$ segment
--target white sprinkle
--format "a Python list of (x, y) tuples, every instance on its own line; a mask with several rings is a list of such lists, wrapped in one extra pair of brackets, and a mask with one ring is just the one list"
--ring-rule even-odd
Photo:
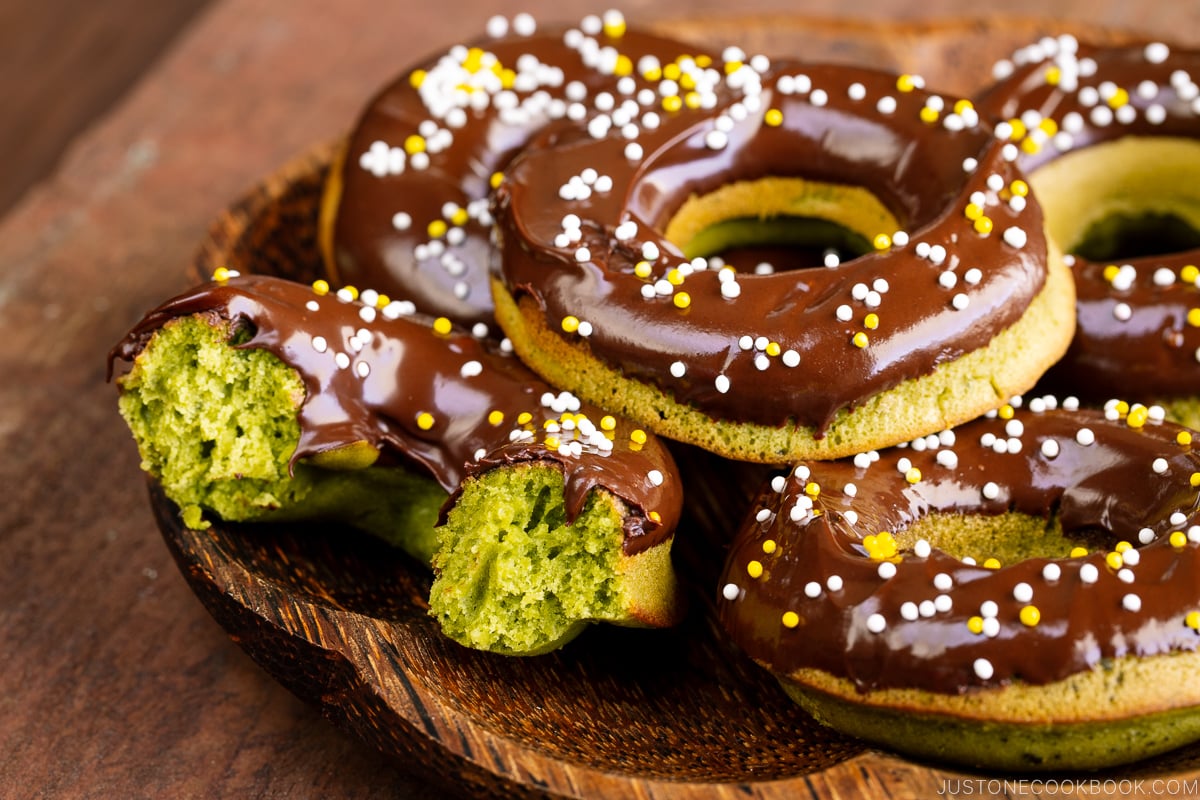
[(1014, 418), (1008, 421), (1005, 426), (1005, 431), (1008, 436), (1013, 437), (1019, 437), (1024, 433), (1023, 424), (1020, 420)]
[(957, 282), (957, 276), (953, 271), (947, 270), (940, 273), (938, 280), (939, 284), (944, 288), (949, 289), (954, 288)]
[(916, 621), (919, 617), (919, 610), (917, 604), (910, 601), (907, 601), (902, 604), (900, 608), (900, 614), (902, 618), (908, 621)]
[(830, 575), (826, 581), (826, 589), (831, 592), (836, 592), (841, 590), (843, 586), (843, 581), (841, 577), (837, 575)]
[(880, 613), (873, 613), (867, 618), (866, 623), (867, 630), (872, 633), (882, 633), (886, 628), (886, 620)]
[(370, 372), (370, 365), (364, 361), (359, 361), (356, 365), (356, 372), (360, 378), (367, 378)]
[(889, 561), (884, 561), (879, 564), (877, 571), (877, 573), (881, 579), (888, 580), (896, 576), (897, 569), (895, 564)]
[(1160, 267), (1153, 272), (1152, 280), (1155, 285), (1161, 287), (1171, 286), (1175, 282), (1176, 278), (1175, 272), (1171, 269), (1166, 267)]
[(1045, 580), (1049, 582), (1056, 582), (1061, 576), (1061, 569), (1057, 563), (1051, 562), (1045, 565), (1042, 571), (1042, 575)]
[(722, 594), (725, 599), (731, 601), (738, 599), (741, 592), (740, 588), (735, 583), (727, 583), (722, 590)]
[(717, 376), (714, 382), (716, 390), (723, 394), (728, 392), (730, 388), (730, 380), (726, 375), (722, 374)]
[(580, 247), (575, 252), (575, 260), (580, 263), (585, 263), (591, 261), (591, 255), (590, 250), (586, 247)]
[(1139, 542), (1143, 544), (1148, 544), (1155, 540), (1155, 533), (1150, 527), (1145, 527), (1140, 529), (1138, 535)]
[(933, 604), (934, 610), (941, 613), (947, 613), (953, 609), (953, 601), (951, 596), (946, 594), (941, 594), (934, 598)]
[(1135, 578), (1134, 573), (1129, 568), (1122, 568), (1117, 573), (1117, 578), (1124, 583), (1130, 584), (1134, 582)]
[(1091, 446), (1095, 441), (1095, 434), (1089, 428), (1083, 427), (1085, 428), (1080, 428), (1075, 437), (1078, 444), (1085, 446)]
[(401, 231), (409, 229), (412, 224), (412, 218), (407, 212), (397, 212), (392, 219), (392, 223), (394, 228)]
[(1190, 543), (1200, 543), (1200, 525), (1192, 525), (1187, 531), (1187, 537)]
[(987, 618), (997, 617), (999, 610), (998, 604), (995, 601), (987, 600), (980, 604), (980, 616)]
[(990, 680), (994, 674), (994, 669), (990, 661), (984, 658), (978, 658), (973, 663), (973, 668), (976, 675), (982, 680)]
[(1161, 475), (1166, 473), (1169, 468), (1169, 464), (1166, 459), (1160, 457), (1155, 459), (1152, 463), (1152, 468), (1155, 473)]
[(853, 316), (853, 310), (848, 304), (841, 304), (836, 310), (836, 316), (839, 321), (848, 322), (852, 320)]
[(963, 293), (956, 293), (952, 299), (951, 304), (957, 310), (961, 311), (966, 309), (969, 305), (969, 297)]
[(1099, 570), (1093, 563), (1086, 563), (1081, 566), (1079, 574), (1082, 582), (1086, 584), (1093, 584), (1099, 579)]
[(934, 602), (930, 600), (922, 600), (918, 607), (920, 616), (926, 618), (932, 617), (938, 609)]
[(1023, 229), (1014, 226), (1008, 228), (1004, 231), (1003, 238), (1006, 243), (1015, 248), (1023, 248), (1027, 241), (1027, 235)]
[(815, 581), (811, 581), (805, 584), (804, 591), (805, 595), (809, 598), (816, 598), (820, 596), (821, 592), (821, 585)]
[(651, 470), (647, 473), (647, 477), (652, 485), (657, 486), (661, 486), (665, 480), (662, 472), (658, 470)]
[(1126, 302), (1117, 302), (1113, 308), (1113, 317), (1122, 322), (1130, 320), (1132, 316), (1132, 309)]
[(982, 271), (977, 268), (969, 268), (964, 274), (963, 278), (966, 283), (973, 285), (978, 284), (982, 278)]
[(653, 241), (646, 241), (642, 247), (642, 256), (645, 260), (652, 261), (658, 259), (660, 252), (658, 246)]
[(477, 376), (481, 374), (483, 370), (482, 364), (477, 360), (472, 360), (464, 363), (459, 371), (463, 378), (467, 378)]
[(670, 366), (670, 371), (673, 377), (678, 378), (684, 377), (686, 373), (686, 365), (681, 361), (675, 361)]
[(887, 115), (894, 113), (897, 107), (897, 101), (895, 97), (889, 96), (885, 96), (880, 98), (876, 105), (877, 111), (882, 114)]
[(1052, 439), (1045, 439), (1041, 446), (1041, 453), (1047, 458), (1051, 459), (1055, 458), (1059, 455), (1060, 449), (1058, 442)]
[(1137, 549), (1131, 548), (1125, 551), (1122, 555), (1124, 564), (1131, 566), (1136, 566), (1140, 560), (1140, 553)]
[(781, 358), (783, 363), (786, 367), (793, 368), (799, 366), (801, 359), (800, 355), (795, 349), (789, 349), (783, 353)]
[(1125, 610), (1136, 613), (1141, 610), (1142, 604), (1141, 598), (1137, 594), (1129, 593), (1123, 596), (1122, 601), (1122, 606)]
[(1012, 591), (1013, 598), (1017, 601), (1023, 603), (1027, 603), (1031, 601), (1033, 597), (1033, 590), (1031, 585), (1024, 582), (1020, 582), (1015, 585)]
[(1187, 522), (1187, 515), (1181, 512), (1177, 511), (1172, 513), (1169, 519), (1170, 524), (1174, 526), (1181, 526)]
[(1167, 44), (1160, 42), (1154, 42), (1146, 45), (1144, 51), (1144, 56), (1148, 62), (1155, 64), (1160, 64), (1166, 61), (1169, 56), (1170, 50)]
[(924, 558), (928, 558), (931, 553), (931, 545), (926, 539), (919, 539), (914, 545), (914, 553), (917, 557)]
[(710, 130), (705, 137), (705, 143), (708, 148), (714, 150), (720, 150), (725, 148), (728, 143), (728, 137), (726, 133), (720, 130)]
[(340, 369), (344, 369), (348, 367), (350, 363), (350, 359), (348, 355), (339, 351), (335, 356), (335, 363)]
[(994, 616), (988, 617), (983, 620), (982, 631), (983, 635), (989, 638), (994, 638), (1000, 633), (1000, 621)]

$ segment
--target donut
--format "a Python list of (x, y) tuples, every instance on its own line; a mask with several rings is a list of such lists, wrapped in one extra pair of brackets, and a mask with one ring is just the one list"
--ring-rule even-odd
[(679, 617), (669, 551), (681, 509), (681, 490), (671, 456), (656, 438), (546, 385), (515, 360), (441, 319), (410, 315), (400, 300), (380, 305), (377, 293), (330, 292), (323, 281), (312, 287), (272, 277), (224, 273), (150, 311), (112, 350), (109, 359), (133, 363), (119, 379), (120, 409), (139, 447), (143, 469), (156, 479), (193, 529), (205, 526), (207, 514), (232, 522), (330, 518), (375, 533), (403, 547), (435, 570), (429, 609), (449, 637), (470, 647), (513, 655), (535, 654), (561, 646), (591, 621), (666, 626)]
[(548, 125), (581, 127), (637, 118), (657, 96), (643, 73), (696, 52), (684, 44), (629, 28), (619, 11), (584, 18), (578, 26), (539, 31), (529, 14), (491, 19), (485, 37), (425, 60), (381, 90), (366, 106), (331, 169), (321, 212), (320, 239), (327, 270), (334, 285), (370, 286), (393, 297), (413, 301), (421, 311), (482, 330), (494, 327), (488, 278), (491, 219), (487, 201), (497, 174), (531, 137)]
[[(695, 444), (730, 458), (767, 463), (844, 456), (935, 432), (996, 408), (1013, 394), (1026, 391), (1065, 350), (1073, 331), (1074, 303), (1070, 275), (1044, 236), (1042, 216), (1021, 175), (968, 102), (929, 93), (919, 77), (844, 66), (778, 63), (726, 52), (723, 70), (701, 69), (697, 101), (678, 103), (679, 82), (659, 82), (665, 108), (639, 120), (636, 139), (556, 130), (530, 143), (506, 168), (493, 202), (498, 253), (492, 278), (497, 321), (521, 358), (545, 379), (673, 439)], [(868, 244), (869, 252), (824, 266), (765, 274), (708, 258), (724, 247), (754, 242), (763, 223), (785, 242), (795, 220), (824, 222)], [(598, 176), (605, 189), (579, 197), (569, 190), (579, 176)], [(717, 84), (735, 98), (723, 102)]]
[(1163, 408), (1113, 402), (1103, 411), (1043, 396), (897, 448), (826, 462), (802, 462), (764, 486), (729, 551), (718, 600), (721, 625), (747, 655), (776, 674), (789, 694), (819, 720), (844, 732), (918, 757), (994, 769), (1091, 769), (1136, 760), (1200, 738), (1200, 530), (1200, 456), (1187, 429), (1163, 420)]
[(1094, 403), (1118, 396), (1148, 404), (1162, 403), (1175, 419), (1200, 426), (1200, 292), (1196, 291), (1200, 277), (1200, 102), (1200, 53), (1156, 42), (1103, 48), (1062, 36), (1031, 44), (996, 64), (996, 82), (979, 101), (980, 112), (998, 119), (997, 133), (1030, 176), (1030, 184), (1045, 213), (1048, 235), (1070, 257), (1078, 295), (1078, 332), (1063, 361), (1046, 377), (1048, 390), (1074, 393)]

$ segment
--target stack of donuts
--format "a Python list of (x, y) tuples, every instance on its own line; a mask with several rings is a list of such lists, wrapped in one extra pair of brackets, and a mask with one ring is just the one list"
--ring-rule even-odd
[(1090, 769), (1133, 761), (1200, 738), (1200, 454), (1193, 445), (1200, 377), (1200, 55), (1155, 42), (1097, 49), (1068, 35), (1041, 39), (999, 61), (976, 98), (950, 96), (921, 76), (750, 54), (733, 45), (717, 53), (633, 29), (612, 11), (550, 29), (523, 15), (490, 19), (483, 36), (412, 67), (372, 98), (335, 159), (322, 204), (320, 240), (330, 285), (357, 298), (366, 286), (407, 314), (428, 315), (516, 357), (550, 386), (659, 437), (700, 447), (727, 459), (777, 466), (729, 542), (716, 595), (722, 629), (822, 723), (915, 756), (1003, 769)]

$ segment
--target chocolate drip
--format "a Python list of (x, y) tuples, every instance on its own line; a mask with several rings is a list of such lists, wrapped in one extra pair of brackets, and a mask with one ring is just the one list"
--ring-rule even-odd
[[(365, 441), (391, 459), (416, 465), (452, 494), (466, 477), (503, 465), (540, 460), (555, 465), (564, 472), (567, 512), (572, 519), (581, 511), (588, 492), (599, 485), (627, 503), (625, 552), (634, 554), (670, 537), (678, 520), (683, 496), (672, 459), (654, 437), (639, 445), (633, 424), (618, 419), (607, 438), (601, 410), (578, 403), (536, 378), (518, 361), (459, 331), (436, 333), (431, 318), (394, 315), (395, 304), (380, 310), (357, 301), (317, 293), (309, 287), (266, 276), (243, 276), (194, 288), (151, 311), (109, 354), (110, 373), (114, 359), (134, 360), (157, 329), (176, 318), (199, 314), (215, 314), (249, 336), (236, 347), (267, 350), (300, 375), (307, 393), (298, 412), (301, 434), (292, 462)], [(611, 441), (611, 449), (598, 444), (599, 438)]]

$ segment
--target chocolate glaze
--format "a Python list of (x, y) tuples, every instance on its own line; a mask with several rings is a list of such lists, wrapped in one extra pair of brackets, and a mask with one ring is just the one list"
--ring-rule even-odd
[[(1165, 136), (1195, 138), (1200, 131), (1195, 81), (1200, 79), (1200, 53), (1153, 43), (1107, 48), (1081, 44), (1069, 36), (1033, 43), (999, 64), (1001, 73), (1008, 72), (979, 99), (980, 112), (1000, 120), (1018, 119), (1033, 111), (1033, 126), (1017, 125), (1012, 140), (1020, 146), (1019, 164), (1031, 172), (1065, 153), (1127, 136)], [(1078, 315), (1076, 336), (1064, 360), (1048, 374), (1048, 385), (1102, 400), (1116, 395), (1143, 400), (1200, 394), (1200, 330), (1186, 323), (1188, 310), (1200, 306), (1200, 294), (1195, 283), (1178, 278), (1184, 265), (1200, 265), (1200, 248), (1183, 252), (1116, 261), (1136, 268), (1137, 276), (1128, 289), (1116, 289), (1104, 276), (1106, 265), (1075, 256)], [(1170, 285), (1157, 285), (1153, 274), (1164, 267), (1177, 276)], [(1129, 306), (1133, 316), (1121, 322), (1113, 314), (1118, 302)], [(1098, 93), (1108, 83), (1122, 92), (1110, 103)], [(1039, 120), (1052, 120), (1055, 135), (1035, 131)], [(1075, 243), (1059, 243), (1066, 249)]]
[[(1045, 282), (1047, 249), (1037, 204), (1009, 204), (1009, 186), (1022, 175), (1001, 156), (999, 144), (972, 119), (974, 112), (902, 84), (896, 75), (849, 67), (778, 63), (738, 88), (723, 84), (714, 108), (662, 114), (662, 124), (636, 136), (644, 156), (631, 159), (622, 136), (595, 137), (569, 132), (540, 138), (513, 160), (496, 195), (499, 276), (511, 294), (535, 298), (553, 331), (568, 314), (592, 325), (585, 346), (593, 356), (717, 418), (780, 425), (790, 422), (823, 430), (838, 412), (980, 347), (1018, 320)], [(831, 267), (762, 275), (738, 274), (739, 296), (724, 297), (717, 269), (697, 269), (679, 286), (647, 299), (642, 291), (687, 261), (660, 231), (689, 194), (706, 192), (728, 183), (782, 174), (867, 187), (900, 219), (908, 242)], [(582, 200), (558, 201), (560, 186), (588, 167), (612, 178), (613, 188)], [(759, 338), (799, 355), (797, 368), (742, 344)], [(964, 212), (974, 195), (994, 225), (990, 235), (978, 234)], [(557, 243), (567, 213), (583, 219), (581, 242)], [(649, 280), (633, 274), (648, 242), (660, 251)], [(886, 282), (877, 307), (851, 296), (856, 285), (871, 291)], [(690, 306), (680, 309), (672, 300), (680, 290), (690, 295)], [(764, 121), (769, 108), (783, 113), (776, 128)], [(635, 222), (637, 235), (623, 241), (620, 226)], [(866, 333), (870, 344), (861, 350), (851, 342), (856, 333)], [(864, 328), (864, 317), (877, 313), (878, 329)], [(839, 320), (837, 310), (845, 304), (853, 313), (848, 321)], [(938, 283), (946, 270), (954, 276), (952, 289)], [(981, 272), (977, 284), (964, 279), (973, 267)], [(962, 311), (952, 304), (958, 293), (968, 300)], [(687, 369), (681, 378), (671, 372), (676, 361)], [(942, 262), (927, 254), (945, 248)]]
[[(561, 445), (581, 444), (576, 453), (548, 442), (544, 421), (559, 421), (563, 410), (548, 407), (547, 398), (569, 398), (538, 379), (516, 360), (461, 332), (435, 333), (430, 317), (392, 315), (395, 304), (380, 311), (356, 301), (316, 293), (312, 288), (268, 276), (241, 276), (196, 287), (149, 312), (109, 354), (110, 375), (114, 359), (133, 361), (156, 331), (175, 318), (209, 314), (233, 322), (230, 333), (249, 332), (249, 338), (237, 347), (267, 350), (299, 373), (307, 392), (298, 412), (300, 439), (291, 461), (365, 441), (393, 461), (410, 464), (427, 473), (451, 494), (450, 506), (464, 478), (500, 466), (535, 461), (553, 464), (563, 472), (568, 516), (575, 518), (593, 487), (603, 487), (627, 503), (624, 550), (632, 555), (671, 537), (678, 521), (683, 494), (670, 453), (652, 436), (641, 446), (630, 439), (636, 426), (618, 419), (607, 452), (582, 432), (561, 431), (553, 435)], [(599, 428), (604, 412), (586, 405), (574, 409)], [(431, 414), (433, 423), (427, 431), (417, 421), (422, 414)], [(504, 415), (501, 422), (488, 421), (495, 411)], [(649, 476), (656, 470), (661, 478), (657, 483)], [(344, 353), (344, 368), (336, 361)]]
[[(694, 50), (679, 42), (633, 30), (587, 35), (578, 29), (558, 28), (526, 36), (513, 33), (458, 46), (425, 61), (387, 86), (370, 101), (351, 134), (338, 176), (342, 185), (333, 235), (336, 263), (331, 267), (338, 281), (367, 286), (414, 302), (422, 312), (446, 316), (464, 325), (493, 324), (488, 272), (491, 221), (487, 206), (491, 178), (535, 134), (548, 125), (582, 126), (598, 114), (597, 97), (603, 94), (620, 104), (652, 85), (635, 69), (626, 84), (613, 72), (612, 61), (618, 53), (635, 66), (648, 54), (667, 64)], [(457, 106), (468, 103), (458, 124), (449, 120), (452, 90), (471, 73), (462, 67), (494, 59), (503, 68), (523, 75), (507, 93), (499, 83), (483, 83), (471, 95), (461, 94)], [(410, 154), (401, 173), (384, 171), (379, 143), (399, 149), (424, 126), (434, 126), (441, 131), (426, 142), (451, 136), (448, 146), (428, 149), (429, 167), (417, 170)], [(459, 228), (464, 236), (458, 244), (428, 233), (430, 222), (447, 220), (442, 208), (448, 203), (472, 212)], [(399, 213), (407, 214), (412, 226), (400, 231), (392, 220)], [(563, 117), (573, 102), (579, 106), (579, 119)], [(514, 109), (501, 112), (501, 93), (513, 101)], [(420, 89), (413, 85), (412, 75), (417, 72), (427, 75)], [(539, 70), (520, 68), (531, 57), (541, 64)], [(431, 253), (426, 246), (435, 239), (440, 243)], [(469, 105), (472, 101), (487, 102), (482, 108)]]
[[(1200, 541), (1198, 489), (1190, 482), (1200, 468), (1200, 454), (1175, 439), (1182, 428), (1152, 420), (1135, 429), (1125, 418), (1108, 420), (1101, 411), (1020, 410), (1013, 416), (1024, 428), (1014, 436), (1011, 422), (994, 416), (961, 426), (951, 447), (889, 449), (865, 469), (851, 460), (808, 463), (764, 488), (734, 542), (726, 564), (719, 613), (725, 629), (748, 654), (781, 676), (812, 667), (849, 680), (862, 691), (901, 686), (949, 694), (1016, 681), (1041, 685), (1084, 671), (1105, 660), (1130, 655), (1147, 656), (1198, 647), (1200, 634), (1184, 623), (1186, 613), (1200, 609)], [(902, 531), (927, 514), (995, 515), (1010, 511), (1046, 518), (1055, 513), (1065, 532), (1102, 534), (1108, 548), (1082, 557), (1036, 558), (992, 569), (960, 561), (934, 546), (926, 555), (900, 550), (894, 578), (880, 577), (880, 561), (868, 556), (863, 538), (881, 531)], [(997, 605), (998, 634), (972, 634), (967, 621), (989, 600)], [(1120, 540), (1132, 543), (1138, 555), (1124, 562), (1133, 582), (1126, 583), (1105, 559)], [(901, 605), (935, 600), (940, 594), (949, 598), (950, 608), (905, 620)], [(812, 511), (793, 521), (792, 510), (810, 482), (820, 486)], [(980, 439), (989, 434), (1003, 441), (1020, 440), (1020, 452), (999, 453)], [(1041, 622), (1030, 628), (1018, 616), (1027, 603), (1040, 610)], [(922, 474), (914, 485), (897, 464), (907, 458)], [(985, 680), (974, 670), (976, 659), (987, 659), (995, 673)], [(1013, 588), (1024, 582), (1032, 589), (1032, 598), (1017, 600)], [(871, 633), (866, 620), (881, 614), (887, 628)], [(1076, 440), (1081, 427), (1094, 433), (1094, 443), (1085, 446)], [(798, 615), (798, 624), (790, 629), (780, 621), (788, 610)], [(1048, 581), (1042, 570), (1053, 561), (1062, 574)], [(746, 566), (753, 560), (762, 564), (761, 577), (751, 578)], [(1190, 541), (1173, 547), (1169, 535), (1181, 530)], [(938, 463), (948, 449), (958, 457), (954, 467)], [(950, 589), (934, 586), (940, 572), (954, 581)], [(1096, 568), (1098, 578), (1091, 584), (1081, 579), (1081, 571)], [(1130, 593), (1140, 599), (1140, 611), (1123, 607)], [(1145, 544), (1138, 536), (1143, 527), (1153, 531), (1153, 540)], [(820, 587), (816, 598), (804, 592), (811, 581)], [(1058, 447), (1052, 458), (1043, 449), (1049, 440)], [(842, 587), (830, 589), (827, 580), (836, 574)], [(984, 496), (987, 483), (996, 484), (995, 497)], [(991, 554), (978, 552), (980, 564)]]

